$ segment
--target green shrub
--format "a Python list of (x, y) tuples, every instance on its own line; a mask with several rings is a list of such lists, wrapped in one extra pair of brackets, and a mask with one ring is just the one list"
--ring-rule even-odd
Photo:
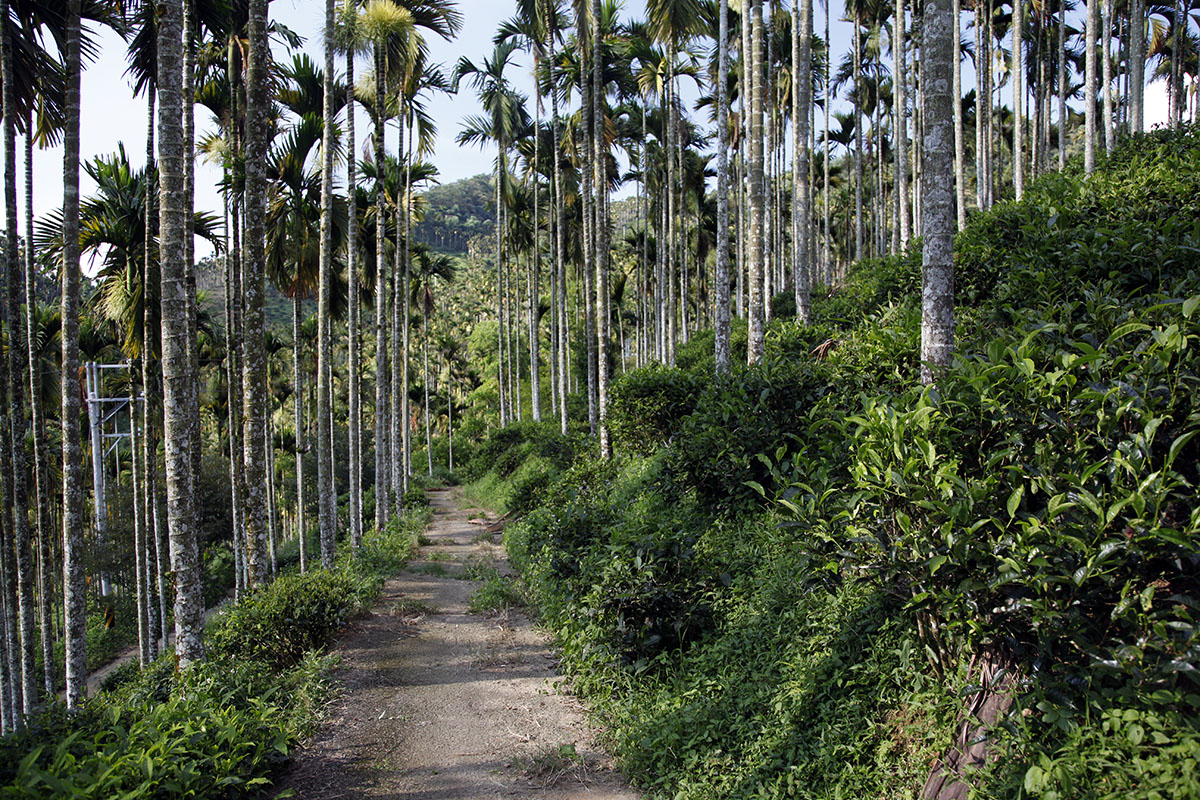
[(699, 393), (705, 382), (699, 375), (657, 364), (628, 372), (612, 384), (607, 419), (615, 447), (641, 455), (647, 455), (669, 444), (676, 434), (683, 419), (695, 409)]
[(207, 633), (208, 647), (215, 653), (230, 657), (258, 660), (278, 668), (288, 667), (298, 662), (306, 652), (324, 647), (376, 591), (375, 580), (357, 576), (346, 570), (314, 570), (307, 573), (284, 575), (265, 587), (250, 594), (218, 618)]

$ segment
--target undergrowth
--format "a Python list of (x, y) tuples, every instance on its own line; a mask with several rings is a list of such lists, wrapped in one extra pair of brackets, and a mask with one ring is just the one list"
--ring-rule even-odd
[[(603, 463), (584, 447), (545, 475), (523, 517), (504, 531), (510, 558), (563, 651), (563, 664), (601, 718), (624, 767), (656, 796), (673, 798), (916, 797), (980, 688), (975, 662), (1003, 665), (1015, 702), (986, 736), (995, 759), (969, 780), (974, 798), (1200, 798), (1200, 502), (1200, 408), (1200, 135), (1192, 128), (1134, 138), (1089, 179), (1073, 172), (1039, 179), (1022, 199), (975, 217), (957, 239), (959, 344), (955, 365), (932, 389), (919, 386), (919, 253), (859, 264), (837, 291), (815, 299), (812, 327), (777, 319), (768, 329), (765, 362), (712, 381), (711, 333), (679, 347), (678, 368), (638, 370), (617, 381), (608, 413), (619, 458)], [(512, 476), (544, 459), (545, 431), (514, 425), (480, 447), (472, 479), (512, 493)]]
[(296, 743), (309, 732), (331, 695), (330, 672), (336, 659), (322, 651), (343, 625), (375, 599), (384, 578), (402, 569), (431, 513), (425, 509), (413, 511), (381, 532), (367, 534), (357, 559), (343, 556), (335, 569), (286, 574), (216, 617), (206, 633), (206, 659), (179, 671), (170, 652), (143, 669), (122, 668), (109, 683), (109, 688), (69, 715), (60, 704), (31, 717), (24, 729), (0, 740), (0, 797), (31, 798), (195, 797), (200, 798), (260, 797), (269, 794), (273, 772), (286, 762)]

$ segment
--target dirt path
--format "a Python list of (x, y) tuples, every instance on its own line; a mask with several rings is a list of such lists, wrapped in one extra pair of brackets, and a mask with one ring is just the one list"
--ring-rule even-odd
[(390, 798), (420, 800), (533, 797), (557, 800), (635, 800), (639, 797), (613, 772), (608, 759), (598, 749), (576, 700), (562, 691), (553, 654), (525, 616), (515, 611), (492, 615), (468, 613), (468, 598), (478, 584), (465, 578), (468, 565), (491, 564), (504, 573), (504, 553), (472, 518), (480, 512), (463, 508), (458, 490), (430, 491), (436, 517), (425, 533), (431, 543), (421, 548), (405, 573), (386, 582), (381, 600), (370, 615), (351, 626), (338, 648), (343, 660), (337, 676), (345, 690), (309, 747), (300, 751), (278, 785), (301, 798)]

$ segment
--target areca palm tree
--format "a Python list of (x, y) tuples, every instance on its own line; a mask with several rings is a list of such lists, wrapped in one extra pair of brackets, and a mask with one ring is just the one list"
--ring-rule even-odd
[(273, 132), (274, 114), (269, 85), (272, 60), (268, 36), (268, 0), (249, 0), (248, 49), (246, 82), (245, 213), (245, 256), (243, 264), (242, 296), (244, 307), (243, 356), (243, 390), (245, 397), (243, 428), (245, 499), (245, 533), (247, 588), (253, 589), (267, 580), (267, 520), (265, 447), (263, 422), (267, 411), (266, 361), (264, 333), (265, 254), (265, 222), (269, 177), (267, 173), (268, 149)]
[[(187, 316), (169, 313), (163, 315), (164, 433), (171, 565), (175, 578), (176, 653), (183, 667), (204, 657), (202, 633), (204, 603), (200, 577), (200, 563), (194, 511), (194, 464), (191, 456), (192, 426), (198, 424), (197, 384), (188, 350), (191, 346)], [(162, 259), (162, 306), (166, 309), (188, 308), (189, 290), (184, 269), (186, 224), (183, 170), (182, 4), (177, 1), (161, 3), (158, 21), (159, 161), (160, 195), (160, 251)], [(251, 0), (252, 40), (256, 24), (260, 25), (265, 39), (265, 2)]]
[(922, 214), (923, 252), (922, 381), (929, 384), (949, 365), (954, 342), (953, 292), (953, 237), (955, 229), (953, 155), (953, 104), (959, 100), (951, 95), (952, 59), (958, 56), (957, 21), (953, 19), (952, 0), (924, 0), (923, 9), (922, 71), (923, 125), (925, 132), (923, 147)]
[(729, 103), (728, 98), (729, 46), (729, 0), (719, 0), (719, 17), (717, 89), (718, 176), (717, 191), (718, 213), (717, 219), (716, 304), (714, 344), (715, 370), (718, 376), (727, 374), (730, 369), (730, 339), (731, 331), (729, 281), (729, 190), (728, 169), (729, 147)]
[[(374, 419), (375, 437), (376, 529), (381, 531), (388, 518), (392, 496), (401, 487), (392, 485), (388, 444), (391, 438), (390, 411), (390, 371), (388, 367), (387, 280), (385, 235), (387, 214), (383, 176), (381, 170), (375, 182), (376, 223), (375, 230), (375, 355), (376, 376)], [(397, 110), (388, 103), (386, 88), (389, 72), (389, 54), (393, 66), (401, 54), (409, 55), (403, 44), (414, 41), (410, 34), (414, 27), (413, 13), (389, 0), (371, 0), (358, 20), (364, 40), (371, 42), (373, 57), (373, 95), (365, 104), (373, 119), (374, 127), (373, 145), (375, 165), (378, 169), (384, 162), (386, 150), (386, 122)]]
[[(64, 601), (66, 615), (65, 653), (66, 671), (66, 699), (69, 710), (78, 707), (86, 693), (85, 612), (85, 587), (82, 558), (83, 542), (81, 445), (78, 425), (80, 402), (78, 393), (64, 390), (62, 394), (63, 537)], [(79, 175), (81, 52), (81, 0), (68, 0), (64, 57), (65, 78), (64, 181), (64, 251), (62, 265), (62, 367), (64, 375), (77, 375), (79, 366), (78, 323), (80, 274), (79, 229)]]
[[(668, 231), (667, 236), (667, 282), (668, 286), (667, 361), (674, 365), (676, 342), (678, 335), (673, 293), (676, 286), (677, 197), (679, 192), (678, 175), (679, 167), (676, 150), (678, 116), (677, 93), (678, 56), (689, 40), (701, 32), (702, 17), (698, 0), (651, 0), (647, 4), (648, 23), (651, 34), (664, 48), (665, 61), (664, 104), (666, 111), (666, 162)], [(761, 5), (755, 7), (761, 12)]]
[(321, 163), (321, 194), (318, 309), (318, 465), (320, 544), (322, 565), (327, 569), (332, 568), (335, 552), (337, 514), (332, 467), (332, 449), (330, 412), (332, 339), (330, 298), (333, 264), (333, 228), (334, 224), (333, 177), (336, 137), (334, 111), (336, 100), (334, 77), (335, 0), (325, 0), (323, 104)]
[[(495, 253), (497, 276), (497, 313), (501, 340), (505, 327), (503, 292), (504, 257), (502, 227), (502, 188), (508, 174), (507, 158), (518, 131), (528, 124), (522, 96), (513, 89), (505, 73), (518, 46), (510, 41), (496, 45), (488, 59), (478, 66), (464, 56), (455, 67), (453, 82), (455, 87), (464, 78), (468, 78), (478, 93), (486, 115), (467, 118), (456, 139), (460, 143), (483, 144), (494, 141), (498, 151), (495, 166), (495, 226), (496, 236)], [(503, 341), (501, 341), (498, 380), (500, 388), (500, 425), (506, 425), (512, 415), (510, 401), (504, 388), (506, 378)]]

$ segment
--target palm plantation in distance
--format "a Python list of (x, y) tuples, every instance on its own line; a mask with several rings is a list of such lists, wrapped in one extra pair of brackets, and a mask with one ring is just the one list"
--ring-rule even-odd
[[(234, 626), (206, 638), (206, 610), (228, 591), (244, 607), (295, 572), (317, 581), (377, 568), (386, 537), (406, 535), (424, 487), (447, 479), (495, 434), (535, 423), (605, 461), (615, 458), (614, 385), (640, 370), (675, 369), (704, 343), (708, 382), (723, 385), (770, 363), (771, 335), (816, 324), (815, 302), (838, 295), (859, 264), (920, 254), (920, 367), (909, 383), (935, 387), (955, 369), (955, 235), (973, 217), (1022, 199), (1038, 179), (1081, 165), (1084, 178), (1145, 129), (1147, 84), (1166, 85), (1168, 128), (1183, 130), (1196, 121), (1196, 10), (1185, 2), (993, 3), (934, 0), (814, 8), (812, 0), (648, 0), (644, 19), (609, 1), (518, 0), (487, 51), (433, 64), (428, 43), (456, 38), (470, 9), (452, 0), (325, 0), (321, 63), (298, 52), (300, 41), (264, 0), (0, 1), (5, 167), (3, 430), (0, 447), (4, 515), (0, 523), (0, 726), (17, 737), (60, 693), (71, 720), (87, 710), (87, 674), (131, 640), (146, 668), (170, 650), (180, 683), (238, 650)], [(129, 76), (147, 108), (147, 166), (138, 169), (118, 142), (112, 154), (80, 163), (80, 82), (100, 27), (116, 30), (128, 44)], [(488, 181), (437, 188), (436, 129), (456, 127), (458, 142), (496, 154)], [(38, 220), (30, 215), (33, 146), (63, 145), (63, 208)], [(433, 119), (430, 98), (447, 92), (474, 93), (480, 111), (464, 120)], [(219, 165), (221, 209), (196, 208), (197, 162)], [(829, 49), (833, 25), (850, 30), (846, 53)], [(820, 361), (842, 342), (831, 334), (810, 351)], [(196, 236), (214, 246), (214, 256), (196, 261)], [(96, 393), (74, 383), (93, 370)], [(81, 171), (99, 188), (81, 197)], [(214, 124), (197, 138), (198, 115)], [(517, 81), (516, 60), (533, 70)]]

